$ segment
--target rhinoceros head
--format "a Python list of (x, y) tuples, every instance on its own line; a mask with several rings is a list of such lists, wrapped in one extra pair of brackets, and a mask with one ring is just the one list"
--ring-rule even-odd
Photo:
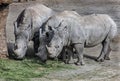
[(45, 34), (46, 38), (49, 38), (49, 42), (45, 45), (47, 49), (48, 53), (48, 57), (53, 58), (57, 57), (60, 53), (62, 50), (63, 46), (63, 42), (64, 42), (62, 37), (61, 36), (58, 30), (59, 30), (59, 27), (61, 27), (62, 22), (58, 23), (57, 20), (56, 22), (54, 18), (50, 18), (52, 19), (48, 20), (47, 24), (45, 26)]
[(25, 56), (27, 49), (27, 44), (28, 38), (26, 37), (28, 37), (26, 32), (24, 31), (21, 32), (17, 27), (18, 26), (14, 25), (14, 29), (15, 39), (14, 50), (13, 48), (14, 54), (14, 58), (19, 59), (23, 59), (24, 55)]
[(53, 58), (58, 56), (62, 50), (63, 46), (63, 42), (61, 38), (56, 34), (55, 34), (51, 40), (49, 44), (46, 45), (47, 50), (49, 54), (47, 55), (51, 58)]

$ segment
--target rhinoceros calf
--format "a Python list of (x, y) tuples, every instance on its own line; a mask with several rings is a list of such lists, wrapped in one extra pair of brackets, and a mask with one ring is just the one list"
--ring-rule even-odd
[(78, 65), (84, 65), (83, 57), (84, 47), (91, 47), (95, 46), (99, 44), (103, 44), (101, 45), (103, 46), (100, 54), (98, 58), (97, 57), (97, 61), (104, 61), (105, 59), (108, 60), (109, 58), (109, 54), (111, 50), (110, 49), (110, 41), (113, 39), (117, 32), (117, 28), (116, 24), (111, 18), (111, 17), (105, 14), (94, 14), (85, 16), (81, 16), (75, 12), (73, 11), (65, 11), (61, 13), (51, 17), (46, 24), (45, 28), (44, 33), (46, 33), (46, 37), (49, 37), (49, 34), (52, 30), (54, 33), (54, 34), (52, 38), (48, 44), (46, 46), (47, 50), (49, 54), (48, 55), (49, 57), (54, 58), (58, 56), (62, 50), (64, 46), (68, 46), (72, 45), (76, 52), (78, 56), (78, 61), (75, 63)]
[(54, 14), (54, 11), (51, 9), (41, 4), (36, 4), (36, 5), (26, 8), (21, 12), (17, 19), (14, 23), (14, 27), (15, 41), (15, 46), (14, 51), (15, 55), (14, 53), (15, 58), (20, 59), (21, 59), (25, 56), (27, 48), (27, 45), (29, 41), (33, 39), (35, 33), (39, 31), (39, 29), (43, 24), (45, 22), (49, 19), (48, 18)]

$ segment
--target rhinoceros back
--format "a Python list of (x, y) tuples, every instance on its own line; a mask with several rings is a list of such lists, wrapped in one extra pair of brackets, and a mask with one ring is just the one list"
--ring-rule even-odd
[(30, 39), (32, 39), (35, 32), (39, 31), (39, 29), (42, 25), (44, 23), (48, 20), (48, 18), (54, 14), (54, 11), (51, 9), (41, 4), (36, 4), (38, 5), (31, 6), (24, 9), (19, 16), (17, 20), (17, 23), (20, 25), (18, 27), (20, 31), (24, 31), (24, 30), (28, 32), (29, 34)]
[(116, 24), (112, 19), (111, 17), (105, 14), (94, 14), (92, 15), (85, 16), (81, 19), (83, 19), (82, 23), (83, 29), (85, 32), (86, 46), (92, 46), (96, 45), (100, 43), (108, 37), (111, 41), (116, 35), (117, 33), (117, 28)]
[(39, 4), (28, 8), (31, 14), (33, 26), (33, 28), (32, 28), (34, 32), (38, 31), (39, 29), (42, 25), (44, 23), (48, 20), (48, 18), (54, 14), (54, 11), (51, 9), (41, 4)]

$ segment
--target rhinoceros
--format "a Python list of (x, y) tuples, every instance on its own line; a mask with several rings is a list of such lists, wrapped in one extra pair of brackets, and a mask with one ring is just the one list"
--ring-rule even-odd
[[(36, 4), (36, 5), (25, 8), (20, 14), (17, 19), (14, 23), (14, 27), (15, 41), (15, 46), (13, 50), (14, 51), (14, 55), (16, 59), (23, 59), (24, 55), (25, 56), (27, 49), (28, 42), (32, 40), (33, 38), (34, 40), (34, 35), (37, 35), (34, 33), (39, 32), (39, 29), (44, 23), (45, 22), (49, 19), (48, 18), (52, 16), (55, 12), (51, 9), (41, 4)], [(37, 43), (39, 41), (38, 39)], [(36, 45), (39, 46), (39, 44)]]
[[(42, 26), (39, 31), (39, 44), (38, 49), (36, 54), (39, 58), (39, 60), (40, 60), (44, 63), (46, 63), (47, 59), (49, 58), (47, 48), (46, 50), (46, 45), (49, 43), (52, 38), (54, 34), (54, 32), (53, 31), (49, 31), (49, 35), (47, 31), (47, 33), (44, 33), (45, 28), (46, 27)], [(73, 52), (71, 46), (67, 47), (69, 46), (65, 46), (61, 53), (58, 57), (58, 59), (60, 59), (66, 63), (67, 64), (71, 61), (71, 57), (73, 57)], [(46, 24), (45, 22), (44, 26)]]
[(103, 44), (101, 45), (103, 46), (100, 54), (97, 59), (97, 61), (100, 61), (109, 60), (109, 54), (111, 50), (110, 45), (111, 40), (116, 36), (117, 32), (117, 26), (116, 24), (111, 17), (106, 14), (93, 14), (84, 16), (80, 16), (77, 12), (73, 11), (64, 11), (56, 15), (51, 17), (47, 22), (45, 26), (44, 32), (42, 32), (46, 34), (46, 37), (49, 37), (50, 32), (53, 31), (53, 36), (50, 41), (46, 46), (46, 48), (49, 54), (47, 55), (52, 58), (56, 58), (60, 53), (62, 50), (64, 46), (68, 46), (72, 45), (75, 50), (77, 54), (78, 59), (76, 63), (78, 65), (83, 65), (85, 64), (83, 59), (84, 47), (91, 47), (95, 46), (99, 44)]

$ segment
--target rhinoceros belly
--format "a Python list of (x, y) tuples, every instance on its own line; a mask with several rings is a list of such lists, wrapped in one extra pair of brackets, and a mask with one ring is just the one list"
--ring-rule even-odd
[(86, 36), (85, 47), (92, 47), (97, 45), (103, 42), (107, 36), (109, 31), (110, 30), (103, 29), (98, 27), (96, 30), (95, 28), (90, 30), (89, 28), (86, 32)]

